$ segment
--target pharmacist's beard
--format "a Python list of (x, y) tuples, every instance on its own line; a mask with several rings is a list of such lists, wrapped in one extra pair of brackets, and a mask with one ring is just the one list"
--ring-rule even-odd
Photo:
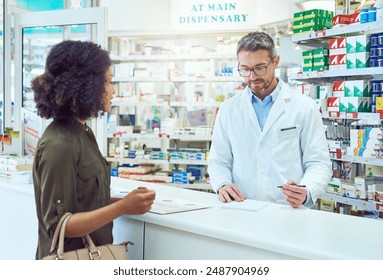
[(251, 90), (253, 94), (257, 97), (262, 100), (272, 92), (272, 89), (270, 89), (271, 86), (275, 77), (274, 75), (271, 80), (266, 80), (258, 78), (254, 80), (249, 80), (247, 84), (248, 84), (248, 86)]

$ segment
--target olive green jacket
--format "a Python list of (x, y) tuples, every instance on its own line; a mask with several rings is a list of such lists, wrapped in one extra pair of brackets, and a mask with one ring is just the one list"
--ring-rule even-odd
[[(67, 212), (73, 213), (90, 211), (104, 206), (110, 203), (110, 167), (100, 152), (94, 135), (89, 127), (74, 120), (68, 121), (53, 121), (47, 128), (40, 139), (36, 150), (33, 167), (33, 179), (38, 221), (38, 245), (35, 259), (40, 259), (49, 254), (52, 239), (55, 228), (62, 215)], [(104, 244), (113, 242), (112, 231), (112, 223), (111, 223), (90, 234), (96, 245)], [(81, 248), (83, 244), (81, 238), (66, 238), (65, 243), (65, 251)]]

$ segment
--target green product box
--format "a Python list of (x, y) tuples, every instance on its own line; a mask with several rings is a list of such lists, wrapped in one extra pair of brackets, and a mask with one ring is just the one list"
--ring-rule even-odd
[(347, 53), (346, 57), (346, 61), (347, 69), (355, 69), (356, 67), (356, 53)]
[(326, 65), (315, 66), (313, 64), (312, 71), (327, 70), (330, 68), (328, 67), (330, 66)]
[(303, 27), (305, 22), (304, 22), (303, 18), (302, 20), (294, 20), (293, 24), (293, 28), (296, 27)]
[(303, 66), (312, 66), (313, 64), (313, 60), (310, 58), (306, 58), (308, 59), (303, 59)]
[(314, 26), (306, 26), (303, 28), (303, 32), (308, 32), (317, 31), (318, 29)]
[(347, 112), (366, 112), (366, 107), (367, 103), (366, 102), (366, 98), (362, 97), (344, 97), (348, 99), (348, 108)]
[(329, 55), (329, 49), (327, 48), (317, 48), (319, 49), (314, 49), (313, 52), (313, 58), (327, 56)]
[(339, 111), (342, 112), (347, 112), (348, 108), (348, 101), (347, 97), (340, 97)]
[(346, 80), (344, 84), (345, 96), (350, 97), (367, 97), (371, 96), (371, 86), (369, 81), (367, 80)]
[(303, 29), (304, 28), (293, 28), (293, 34), (299, 34), (304, 32)]
[(307, 72), (312, 71), (312, 66), (303, 66), (302, 70), (303, 72)]
[(304, 12), (304, 19), (313, 18), (318, 17), (323, 14), (322, 10), (318, 9), (313, 9), (305, 11)]
[(302, 51), (302, 52), (301, 54), (303, 59), (312, 59), (313, 52), (312, 50), (308, 50), (306, 51)]
[(329, 65), (329, 57), (327, 56), (321, 56), (319, 57), (314, 57), (313, 60), (313, 65)]
[(299, 20), (303, 20), (304, 14), (304, 12), (298, 12), (294, 13), (294, 19), (293, 17), (294, 21)]
[(370, 43), (371, 45), (370, 39), (370, 35), (366, 34), (362, 35), (360, 35), (356, 36), (356, 51), (357, 53), (362, 52), (369, 52), (370, 50)]

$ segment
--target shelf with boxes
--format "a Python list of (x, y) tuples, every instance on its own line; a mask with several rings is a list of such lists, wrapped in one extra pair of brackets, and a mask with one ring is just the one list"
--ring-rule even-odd
[[(109, 153), (108, 160), (112, 162), (114, 166), (122, 164), (160, 164), (163, 175), (167, 175), (166, 182), (173, 172), (187, 172), (188, 182), (193, 182), (194, 187), (198, 185), (208, 187), (206, 183), (206, 161), (211, 139), (211, 132), (216, 114), (221, 102), (243, 89), (243, 79), (237, 72), (236, 44), (243, 33), (225, 35), (224, 37), (216, 34), (174, 35), (155, 36), (139, 35), (109, 37), (109, 47), (113, 64), (114, 76), (113, 80), (116, 92), (113, 102), (112, 110), (108, 117), (107, 127), (108, 135), (108, 141), (111, 145), (109, 151), (114, 151), (118, 148), (117, 155)], [(120, 135), (121, 131), (133, 129), (144, 135), (152, 135), (156, 128), (163, 144), (151, 147), (148, 142), (144, 143), (142, 137), (133, 140), (133, 144), (139, 143), (141, 150), (145, 143), (146, 150), (152, 148), (151, 152), (140, 151), (137, 155), (144, 158), (131, 158), (121, 157), (122, 152), (131, 142), (124, 138), (130, 133)], [(193, 167), (200, 167), (202, 175), (197, 175)], [(152, 158), (153, 152), (161, 154)], [(179, 182), (171, 181), (178, 186)], [(182, 185), (187, 185), (185, 179)]]
[(360, 193), (367, 194), (368, 188), (367, 184), (360, 187), (359, 180), (367, 180), (367, 167), (372, 166), (381, 172), (379, 168), (383, 166), (383, 146), (382, 125), (383, 99), (383, 69), (380, 64), (383, 60), (383, 27), (375, 22), (363, 24), (357, 23), (346, 26), (336, 26), (331, 29), (315, 31), (294, 35), (292, 41), (308, 48), (302, 53), (302, 60), (303, 70), (291, 78), (305, 83), (302, 87), (302, 93), (316, 99), (326, 128), (326, 134), (333, 166), (333, 175), (334, 181), (326, 188), (326, 193), (320, 200), (321, 207), (346, 214), (353, 213), (357, 215), (375, 218), (382, 218), (383, 205), (380, 194), (368, 198)]
[(117, 176), (137, 180), (162, 183), (172, 186), (204, 190), (212, 190), (207, 182), (206, 167), (207, 163), (206, 160), (210, 146), (212, 128), (202, 127), (195, 127), (175, 129), (170, 135), (159, 133), (131, 133), (123, 131), (124, 127), (119, 127), (120, 131), (108, 138), (109, 148), (109, 157), (106, 159), (113, 164), (112, 176)]
[(348, 180), (333, 179), (326, 188), (326, 193), (321, 195), (321, 203), (325, 205), (327, 211), (337, 212), (345, 214), (351, 214), (351, 210), (354, 211), (355, 215), (364, 216), (371, 218), (383, 218), (383, 177), (379, 176), (356, 176), (352, 181)]
[(206, 115), (212, 116), (208, 121), (212, 124), (214, 117), (214, 113), (220, 102), (232, 95), (243, 87), (242, 83), (243, 79), (233, 70), (237, 68), (236, 49), (236, 44), (241, 34), (237, 36), (231, 35), (224, 37), (220, 37), (215, 34), (200, 34), (195, 36), (185, 35), (175, 35), (153, 36), (137, 35), (125, 37), (110, 37), (109, 42), (114, 72), (114, 82), (117, 95), (113, 103), (117, 108), (111, 113), (135, 115), (134, 125), (141, 125), (143, 130), (153, 130), (145, 115), (152, 114), (142, 107), (149, 106), (148, 102), (158, 102), (162, 104), (155, 116), (161, 121), (167, 117), (174, 117), (181, 118), (187, 115), (188, 111), (198, 110), (202, 109), (207, 111)]

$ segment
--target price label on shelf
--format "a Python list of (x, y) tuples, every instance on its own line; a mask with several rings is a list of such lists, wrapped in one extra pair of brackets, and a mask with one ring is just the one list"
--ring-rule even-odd
[(329, 117), (334, 117), (339, 118), (340, 116), (340, 112), (336, 112), (330, 111), (331, 112), (327, 112), (329, 113)]
[(318, 78), (319, 77), (323, 77), (324, 75), (324, 71), (322, 70), (318, 70), (317, 73)]
[(318, 38), (320, 38), (326, 36), (326, 30), (319, 30), (321, 31), (316, 31), (315, 33), (315, 37)]
[(303, 78), (303, 72), (298, 72), (297, 75), (298, 80), (299, 79)]
[(354, 119), (358, 118), (358, 113), (356, 112), (346, 112), (346, 118)]

